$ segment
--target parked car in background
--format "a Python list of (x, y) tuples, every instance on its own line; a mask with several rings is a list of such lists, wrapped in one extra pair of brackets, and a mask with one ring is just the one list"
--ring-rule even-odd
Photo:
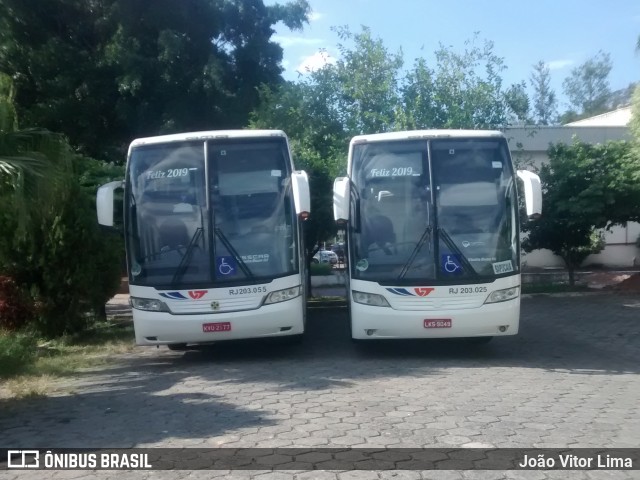
[(339, 260), (338, 259), (338, 255), (332, 251), (328, 250), (320, 250), (313, 256), (313, 263), (328, 263), (332, 265), (337, 264)]
[(332, 246), (331, 249), (338, 257), (338, 261), (342, 263), (344, 263), (345, 250), (344, 249), (344, 243), (337, 243)]

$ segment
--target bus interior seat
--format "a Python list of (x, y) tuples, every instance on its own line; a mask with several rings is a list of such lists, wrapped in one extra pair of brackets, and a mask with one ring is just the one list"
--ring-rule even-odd
[(373, 248), (382, 248), (387, 244), (394, 244), (396, 240), (395, 232), (393, 224), (389, 217), (381, 214), (375, 214), (365, 219), (365, 223), (364, 236), (367, 248), (375, 247)]
[(159, 226), (159, 233), (160, 247), (163, 248), (174, 249), (180, 247), (180, 246), (185, 247), (189, 245), (191, 236), (190, 236), (185, 222), (177, 218), (168, 218)]

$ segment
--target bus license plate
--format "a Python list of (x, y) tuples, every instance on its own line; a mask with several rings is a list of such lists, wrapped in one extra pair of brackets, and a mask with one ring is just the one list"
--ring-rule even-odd
[(231, 322), (218, 322), (216, 323), (207, 323), (203, 324), (203, 332), (207, 333), (210, 332), (222, 332), (231, 331)]
[(452, 326), (452, 320), (450, 319), (425, 319), (424, 322), (424, 328), (451, 328)]

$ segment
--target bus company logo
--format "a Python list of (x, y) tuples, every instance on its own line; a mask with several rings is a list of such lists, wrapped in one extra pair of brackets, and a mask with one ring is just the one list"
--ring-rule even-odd
[(159, 295), (165, 298), (176, 300), (186, 300), (187, 298), (180, 292), (163, 292), (159, 294)]
[(177, 300), (188, 300), (190, 296), (190, 299), (196, 300), (201, 298), (208, 293), (208, 290), (196, 290), (192, 291), (188, 291), (189, 297), (186, 297), (183, 293), (175, 291), (176, 292), (164, 292), (160, 293), (160, 297), (161, 296), (168, 299)]
[(428, 295), (433, 291), (436, 289), (429, 287), (419, 287), (414, 289), (417, 295), (423, 297)]
[(415, 293), (411, 293), (408, 289), (404, 288), (386, 288), (386, 290), (396, 295), (405, 296), (417, 296), (424, 297), (430, 294), (435, 289), (430, 287), (418, 287), (413, 289)]
[(196, 300), (202, 298), (207, 292), (208, 294), (208, 290), (198, 290), (196, 291), (188, 291), (188, 295), (193, 299)]

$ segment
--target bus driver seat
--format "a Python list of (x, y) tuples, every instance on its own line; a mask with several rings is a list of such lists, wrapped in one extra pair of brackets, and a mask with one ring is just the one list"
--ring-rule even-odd
[(365, 218), (365, 225), (364, 232), (365, 244), (368, 251), (369, 248), (380, 249), (387, 255), (392, 255), (391, 247), (395, 244), (396, 238), (392, 222), (388, 217), (380, 214), (375, 214), (370, 217)]
[(175, 218), (169, 218), (162, 223), (159, 230), (159, 242), (161, 246), (160, 251), (165, 252), (181, 248), (185, 248), (189, 245), (190, 239), (186, 225), (182, 220)]

